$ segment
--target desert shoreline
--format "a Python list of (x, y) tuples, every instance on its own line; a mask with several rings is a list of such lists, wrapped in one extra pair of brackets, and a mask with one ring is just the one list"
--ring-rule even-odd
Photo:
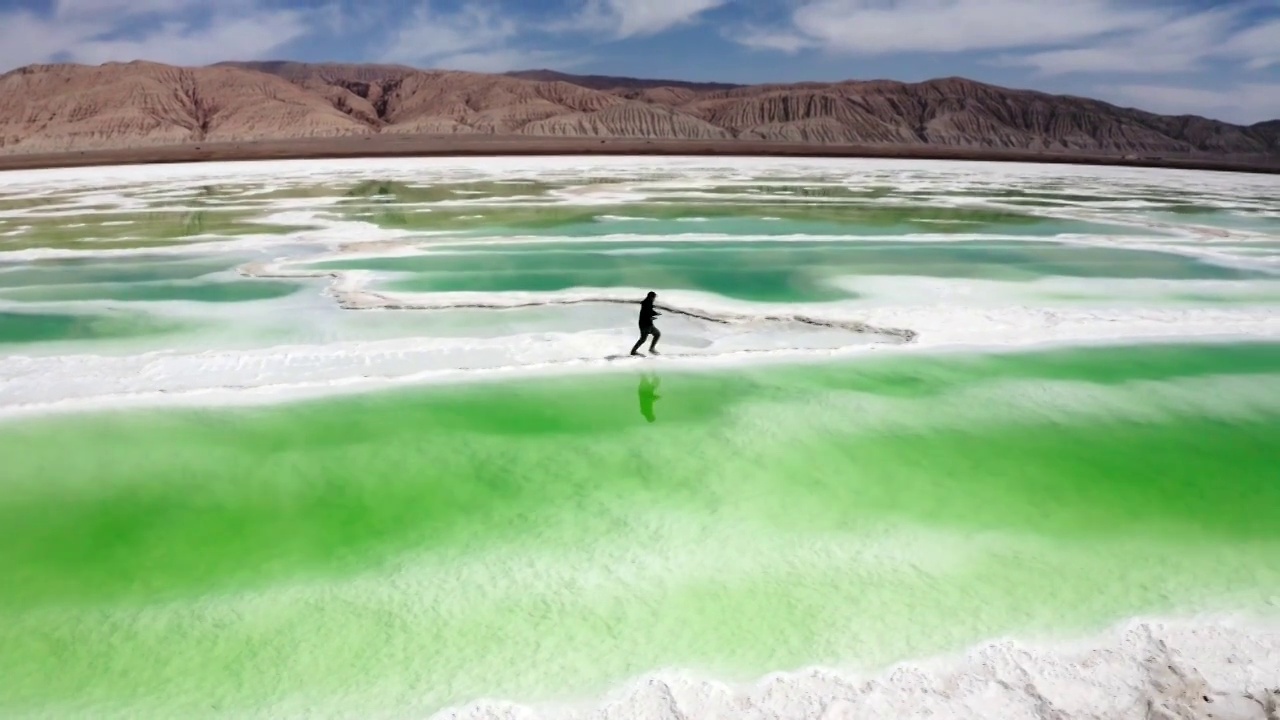
[(163, 164), (235, 161), (367, 158), (502, 156), (656, 156), (736, 156), (814, 158), (888, 158), (1134, 167), (1280, 174), (1280, 159), (1215, 157), (1208, 156), (1151, 157), (914, 145), (842, 145), (732, 140), (649, 140), (633, 138), (575, 138), (518, 136), (400, 135), (380, 134), (341, 137), (163, 145), (145, 147), (21, 154), (0, 154), (0, 171), (150, 164)]

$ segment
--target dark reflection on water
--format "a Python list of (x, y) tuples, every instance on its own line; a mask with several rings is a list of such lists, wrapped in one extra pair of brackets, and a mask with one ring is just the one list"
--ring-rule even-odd
[(642, 373), (637, 392), (639, 402), (640, 412), (649, 423), (655, 422), (654, 402), (661, 397), (657, 393), (660, 383), (660, 378), (653, 372)]

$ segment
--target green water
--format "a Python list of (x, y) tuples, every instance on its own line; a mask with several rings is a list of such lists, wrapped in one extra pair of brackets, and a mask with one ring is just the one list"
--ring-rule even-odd
[(722, 195), (736, 195), (743, 194), (773, 196), (788, 196), (798, 199), (817, 198), (847, 200), (863, 200), (903, 196), (893, 187), (888, 185), (859, 187), (820, 182), (797, 184), (778, 182), (774, 183), (731, 183), (712, 186), (676, 186), (666, 185), (655, 191), (658, 196), (669, 195), (679, 197), (691, 194)]
[[(1080, 192), (1078, 187), (1042, 181), (1028, 187), (1009, 187), (1003, 183), (981, 187), (959, 188), (951, 186), (935, 189), (903, 189), (890, 184), (832, 182), (814, 178), (794, 178), (793, 181), (749, 182), (727, 182), (712, 186), (679, 186), (667, 184), (653, 190), (655, 197), (685, 197), (692, 195), (720, 196), (725, 195), (752, 195), (766, 201), (819, 199), (844, 201), (905, 199), (913, 202), (932, 201), (951, 206), (956, 198), (996, 201), (1000, 203), (1036, 205), (1040, 204), (1064, 207), (1095, 204), (1115, 200), (1114, 195), (1103, 190), (1098, 193)], [(1135, 188), (1126, 193), (1125, 199), (1146, 201), (1174, 209), (1201, 209), (1212, 211), (1221, 208), (1217, 204), (1188, 202), (1183, 194), (1155, 186), (1144, 188)], [(1200, 197), (1229, 204), (1239, 200), (1235, 197), (1206, 194)]]
[(1213, 227), (1228, 230), (1241, 230), (1259, 233), (1280, 233), (1280, 216), (1263, 214), (1256, 212), (1227, 211), (1219, 209), (1212, 209), (1193, 213), (1178, 211), (1168, 215), (1160, 213), (1151, 213), (1154, 218), (1167, 222), (1176, 223), (1180, 222)]
[[(730, 681), (821, 664), (868, 671), (998, 638), (1086, 637), (1125, 617), (1280, 609), (1280, 345), (1255, 343), (934, 355), (871, 347), (859, 361), (677, 372), (649, 359), (608, 373), (424, 387), (251, 407), (92, 411), (0, 421), (0, 717), (426, 717), (441, 707), (488, 697), (522, 701), (595, 697), (643, 673), (670, 667)], [(1150, 231), (1142, 222), (1269, 232), (1276, 204), (1255, 181), (1207, 182), (1204, 193), (1178, 189), (1185, 180), (986, 176), (943, 164), (917, 171), (787, 170), (786, 177), (709, 160), (706, 168), (624, 166), (501, 175), (465, 164), (446, 172), (381, 169), (220, 180), (88, 183), (38, 196), (0, 193), (0, 251), (22, 251), (0, 264), (0, 409), (125, 392), (158, 399), (278, 398), (260, 384), (396, 377), (454, 365), (528, 362), (522, 342), (559, 359), (611, 352), (614, 323), (633, 323), (621, 306), (369, 312), (343, 310), (313, 282), (253, 279), (230, 271), (267, 260), (303, 269), (373, 271), (371, 290), (500, 293), (626, 286), (695, 290), (755, 302), (869, 301), (823, 307), (854, 322), (916, 317), (922, 302), (971, 321), (975, 340), (1024, 335), (1065, 340), (1157, 328), (1198, 332), (1210, 311), (1226, 333), (1266, 331), (1265, 305), (1275, 302), (1266, 241), (1211, 245), (1239, 270), (1148, 247), (1208, 248), (1201, 234)], [(666, 341), (715, 354), (775, 342), (756, 328), (687, 323)], [(159, 247), (247, 234), (275, 235), (277, 241), (33, 261), (31, 248), (86, 251)], [(280, 211), (368, 223), (340, 236), (265, 221)], [(151, 302), (185, 301), (191, 321), (146, 314)], [(335, 259), (365, 243), (378, 257)], [(1064, 299), (1103, 310), (1058, 313)], [(1091, 236), (1089, 248), (1061, 241), (1066, 233)], [(923, 339), (940, 323), (920, 319)]]
[(36, 708), (163, 717), (294, 710), (428, 712), (448, 703), (495, 696), (520, 700), (591, 693), (654, 667), (689, 667), (733, 678), (821, 662), (869, 666), (946, 651), (1004, 633), (1085, 631), (1133, 614), (1182, 612), (1208, 606), (1261, 607), (1280, 592), (1280, 403), (1280, 345), (1116, 347), (1010, 355), (920, 357), (697, 374), (663, 373), (657, 382), (626, 373), (429, 388), (256, 408), (114, 412), (0, 424), (0, 528), (0, 713)]
[(104, 283), (135, 283), (190, 280), (213, 273), (228, 270), (237, 264), (235, 259), (215, 257), (209, 258), (162, 255), (138, 255), (120, 260), (112, 260), (95, 257), (51, 259), (22, 262), (0, 263), (0, 287), (9, 288), (46, 285), (66, 285)]
[(40, 208), (62, 202), (62, 198), (55, 196), (38, 196), (8, 197), (0, 193), (0, 212), (16, 210), (27, 210), (35, 208)]
[(391, 181), (371, 181), (360, 183), (342, 193), (347, 198), (376, 198), (390, 202), (411, 204), (473, 199), (479, 197), (486, 199), (506, 199), (519, 196), (542, 196), (555, 186), (548, 183), (531, 180), (519, 181), (513, 180), (506, 182), (470, 182), (415, 185)]
[(17, 344), (133, 338), (157, 336), (178, 330), (182, 327), (179, 323), (131, 313), (85, 313), (79, 314), (0, 311), (0, 346)]
[(83, 209), (83, 214), (51, 216), (20, 216), (0, 217), (0, 233), (26, 228), (20, 234), (0, 236), (0, 251), (11, 251), (35, 248), (52, 248), (86, 250), (123, 249), (170, 246), (188, 242), (191, 238), (203, 236), (231, 237), (249, 234), (284, 233), (307, 229), (303, 226), (274, 225), (262, 221), (262, 212), (195, 210), (159, 210), (147, 212), (91, 212)]
[(257, 280), (237, 280), (220, 282), (202, 282), (108, 283), (60, 286), (39, 286), (10, 290), (0, 290), (0, 299), (30, 302), (90, 301), (105, 300), (133, 302), (188, 301), (221, 303), (254, 301), (285, 297), (298, 291), (302, 286), (292, 283)]
[(1264, 273), (1213, 265), (1169, 253), (1014, 241), (904, 242), (703, 242), (613, 242), (593, 242), (502, 245), (462, 245), (412, 256), (323, 261), (309, 265), (319, 269), (373, 270), (399, 274), (384, 285), (391, 290), (419, 292), (470, 291), (474, 292), (553, 291), (579, 287), (647, 287), (700, 290), (742, 300), (777, 302), (815, 302), (855, 296), (829, 282), (835, 277), (889, 275), (1024, 281), (1050, 277), (1192, 279), (1240, 279), (1271, 278)]
[(355, 206), (345, 209), (345, 218), (366, 221), (388, 229), (488, 232), (581, 237), (608, 234), (639, 234), (657, 236), (693, 233), (789, 235), (794, 234), (831, 235), (896, 235), (914, 233), (1014, 233), (1027, 236), (1044, 237), (1065, 233), (1127, 235), (1137, 233), (1132, 228), (1019, 213), (1010, 210), (922, 205), (899, 205), (826, 203), (810, 204), (788, 201), (769, 203), (720, 203), (652, 202), (613, 205), (465, 206), (422, 208)]
[(1191, 292), (1173, 293), (1168, 297), (1172, 300), (1205, 306), (1222, 305), (1280, 305), (1280, 286), (1273, 291), (1263, 291), (1236, 293), (1225, 295), (1202, 292)]
[(298, 291), (302, 286), (296, 283), (254, 279), (205, 279), (216, 273), (224, 273), (242, 262), (242, 258), (156, 255), (138, 255), (126, 259), (80, 258), (50, 259), (19, 263), (0, 264), (0, 299), (24, 302), (106, 301), (145, 302), (155, 301), (240, 302), (285, 297)]

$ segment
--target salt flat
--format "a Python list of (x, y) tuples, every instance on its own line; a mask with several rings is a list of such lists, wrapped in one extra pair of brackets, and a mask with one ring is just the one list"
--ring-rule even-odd
[[(1265, 175), (989, 163), (711, 158), (503, 158), (229, 163), (0, 173), (0, 444), (9, 470), (0, 485), (0, 639), (0, 713), (8, 716), (471, 717), (875, 717), (933, 712), (950, 717), (1146, 717), (1150, 707), (1175, 717), (1264, 717), (1277, 689), (1280, 494), (1280, 182)], [(650, 288), (659, 292), (662, 357), (622, 358), (635, 338), (635, 304)]]
[(207, 398), (325, 385), (348, 387), (528, 370), (608, 367), (606, 357), (630, 345), (627, 303), (651, 287), (663, 288), (663, 303), (693, 314), (669, 316), (667, 347), (675, 357), (747, 361), (961, 345), (1007, 345), (1156, 338), (1280, 336), (1276, 180), (1265, 176), (1004, 164), (869, 160), (496, 158), (480, 160), (311, 161), (105, 168), (100, 171), (43, 170), (0, 174), (1, 336), (12, 351), (0, 363), (2, 412), (104, 402), (200, 392)]

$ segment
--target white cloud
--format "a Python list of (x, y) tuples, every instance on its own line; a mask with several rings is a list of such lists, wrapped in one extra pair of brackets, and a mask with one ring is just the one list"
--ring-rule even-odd
[(1073, 0), (1069, 3), (1058, 0), (809, 0), (793, 11), (790, 26), (776, 31), (773, 35), (757, 32), (747, 36), (747, 42), (757, 47), (795, 48), (802, 37), (808, 46), (830, 51), (869, 55), (902, 52), (954, 52), (1018, 48), (1075, 42), (1119, 31), (1140, 29), (1164, 19), (1165, 14), (1156, 10), (1124, 6), (1110, 0)]
[(1243, 30), (1226, 40), (1217, 52), (1225, 57), (1242, 59), (1250, 70), (1261, 70), (1280, 63), (1280, 17)]
[(22, 65), (38, 62), (48, 62), (55, 56), (85, 39), (104, 31), (100, 25), (78, 22), (53, 22), (26, 11), (0, 13), (0, 73)]
[(585, 0), (580, 12), (566, 21), (550, 24), (549, 29), (556, 31), (595, 32), (607, 33), (611, 39), (622, 39), (657, 34), (697, 20), (702, 14), (725, 4), (729, 0)]
[(1280, 118), (1280, 83), (1240, 83), (1227, 87), (1212, 89), (1165, 85), (1126, 84), (1096, 88), (1099, 95), (1119, 104), (1136, 107), (1152, 112), (1171, 114), (1195, 114), (1245, 124)]
[(1180, 17), (1169, 17), (1148, 27), (1072, 48), (1050, 50), (1004, 59), (1006, 64), (1031, 66), (1044, 75), (1056, 75), (1091, 72), (1156, 74), (1189, 72), (1198, 69), (1205, 60), (1221, 51), (1223, 40), (1231, 36), (1233, 28), (1239, 20), (1237, 9), (1217, 9)]
[(759, 50), (772, 50), (792, 54), (810, 47), (814, 44), (811, 39), (794, 32), (786, 31), (777, 31), (753, 26), (749, 26), (725, 33), (729, 39), (749, 48)]
[(96, 17), (101, 18), (155, 14), (170, 15), (201, 7), (199, 0), (56, 0), (53, 6), (53, 18), (63, 21)]
[(500, 49), (517, 34), (517, 28), (513, 21), (505, 17), (494, 7), (471, 4), (454, 13), (437, 13), (432, 11), (428, 2), (420, 4), (394, 34), (381, 60), (389, 62), (426, 62), (444, 57)]
[(355, 0), (331, 0), (322, 9), (314, 11), (328, 31), (335, 35), (345, 35), (363, 33), (374, 29), (388, 21), (387, 7)]
[(975, 51), (1006, 51), (998, 64), (1027, 66), (1047, 75), (1100, 72), (1175, 73), (1199, 69), (1205, 60), (1220, 59), (1237, 62), (1254, 71), (1280, 64), (1280, 17), (1249, 25), (1249, 14), (1264, 6), (1241, 3), (1191, 14), (1175, 5), (1133, 0), (848, 0), (799, 0), (786, 25), (772, 28), (740, 27), (729, 36), (749, 48), (793, 53), (806, 48), (858, 55), (901, 53), (955, 53)]
[[(311, 31), (307, 14), (298, 11), (265, 9), (250, 0), (225, 0), (214, 7), (212, 15), (193, 18), (190, 12), (207, 8), (211, 5), (193, 0), (57, 0), (49, 17), (23, 11), (0, 13), (0, 70), (64, 57), (72, 61), (91, 64), (142, 59), (184, 65), (201, 65), (228, 59), (243, 60), (259, 59)], [(134, 32), (138, 18), (159, 21), (145, 25), (142, 33)]]
[(262, 59), (275, 49), (306, 34), (308, 30), (303, 14), (295, 11), (275, 11), (239, 16), (216, 17), (206, 26), (195, 28), (176, 22), (164, 23), (155, 31), (135, 40), (95, 40), (82, 42), (69, 52), (75, 61), (96, 64), (111, 61), (127, 61), (140, 58), (175, 65), (198, 66), (231, 59), (240, 60)]
[(559, 51), (521, 48), (516, 44), (521, 28), (497, 7), (492, 5), (469, 4), (454, 13), (434, 12), (428, 2), (421, 3), (393, 35), (388, 48), (380, 59), (385, 62), (395, 62), (442, 69), (466, 70), (478, 72), (501, 72), (547, 66), (565, 67), (579, 63), (581, 59)]

